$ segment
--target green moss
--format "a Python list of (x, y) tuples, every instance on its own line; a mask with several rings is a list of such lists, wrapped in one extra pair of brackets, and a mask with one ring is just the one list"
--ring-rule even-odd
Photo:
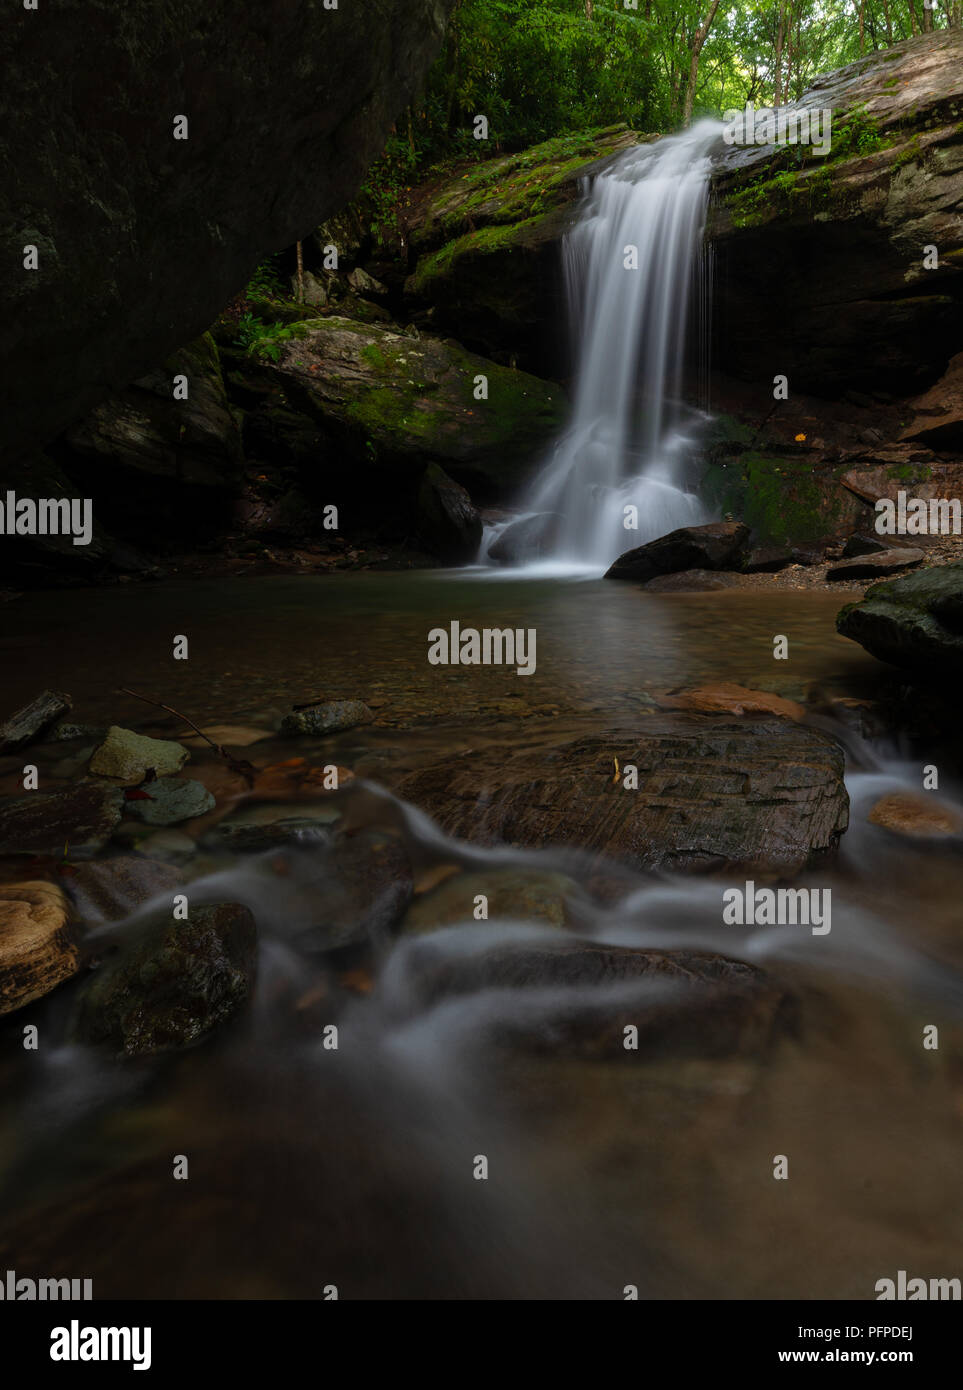
[(379, 370), (386, 370), (388, 365), (383, 354), (377, 346), (372, 344), (362, 349), (360, 356), (365, 362)]
[(447, 243), (438, 251), (420, 260), (411, 279), (410, 288), (416, 293), (422, 293), (436, 280), (450, 276), (461, 258), (471, 255), (484, 255), (509, 249), (524, 240), (524, 233), (538, 225), (542, 219), (536, 216), (511, 225), (492, 224), (466, 234)]
[(841, 505), (833, 487), (826, 487), (827, 479), (813, 474), (811, 467), (805, 460), (769, 455), (750, 451), (727, 463), (716, 462), (710, 465), (702, 481), (703, 496), (720, 511), (742, 520), (751, 527), (760, 544), (786, 544), (818, 539), (834, 529), (841, 512)]
[(920, 145), (919, 134), (913, 137), (904, 150), (899, 153), (893, 163), (892, 168), (894, 172), (912, 162), (920, 162), (922, 158), (922, 151)]

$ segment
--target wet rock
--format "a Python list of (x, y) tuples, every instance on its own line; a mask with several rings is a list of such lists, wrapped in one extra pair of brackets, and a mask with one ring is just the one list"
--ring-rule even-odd
[(61, 716), (72, 708), (71, 697), (60, 692), (45, 690), (27, 705), (18, 710), (0, 726), (0, 755), (10, 753), (26, 746), (37, 739)]
[(197, 854), (197, 844), (193, 837), (183, 832), (166, 829), (140, 838), (138, 845), (140, 853), (153, 859), (179, 864), (185, 862)]
[(647, 544), (626, 552), (615, 561), (606, 573), (606, 578), (646, 581), (661, 575), (696, 569), (712, 570), (739, 569), (744, 561), (750, 532), (745, 524), (732, 522), (719, 522), (697, 527), (683, 527)]
[(559, 513), (542, 513), (526, 517), (509, 524), (488, 549), (487, 557), (502, 565), (512, 566), (522, 564), (552, 553), (557, 539), (561, 517)]
[(171, 866), (138, 856), (130, 855), (88, 862), (78, 866), (65, 885), (81, 921), (92, 924), (123, 919), (156, 895), (163, 893), (175, 894), (184, 881), (183, 873)]
[(257, 937), (254, 919), (248, 909), (236, 903), (191, 907), (188, 921), (173, 921), (168, 911), (150, 920), (131, 942), (126, 940), (117, 954), (105, 960), (81, 995), (71, 1032), (76, 1041), (107, 1046), (127, 1056), (148, 1055), (193, 1045), (236, 1014), (250, 996), (255, 976)]
[(293, 842), (318, 843), (329, 839), (331, 825), (340, 819), (340, 813), (333, 808), (314, 812), (308, 807), (302, 808), (287, 805), (250, 808), (219, 823), (204, 841), (210, 848), (229, 850), (234, 853), (254, 853)]
[(868, 555), (878, 554), (890, 548), (877, 537), (869, 534), (855, 533), (846, 540), (842, 554), (844, 559), (848, 559)]
[(32, 853), (62, 856), (66, 851), (69, 858), (90, 856), (104, 847), (120, 822), (124, 805), (122, 789), (86, 781), (61, 791), (49, 793), (37, 791), (23, 797), (3, 799), (0, 803), (0, 854)]
[(319, 852), (316, 880), (312, 887), (314, 927), (309, 934), (309, 941), (327, 950), (372, 939), (383, 942), (388, 933), (394, 931), (410, 903), (413, 890), (412, 869), (404, 846), (394, 837), (375, 831), (364, 831), (354, 835), (338, 835)]
[(963, 832), (963, 818), (956, 809), (936, 799), (903, 792), (889, 793), (875, 803), (868, 814), (868, 820), (873, 824), (902, 835), (914, 838), (927, 838), (956, 836)]
[(959, 672), (963, 667), (963, 561), (943, 566), (935, 566), (871, 587), (860, 601), (843, 607), (837, 618), (837, 631), (859, 643), (879, 659), (923, 675), (929, 672)]
[(83, 739), (88, 740), (92, 739), (100, 742), (105, 738), (107, 731), (106, 727), (66, 722), (61, 722), (54, 725), (48, 732), (47, 737), (49, 741), (61, 742), (69, 742)]
[(730, 682), (721, 682), (701, 687), (666, 692), (655, 697), (660, 708), (688, 710), (695, 713), (712, 714), (729, 713), (738, 715), (747, 714), (774, 714), (797, 720), (805, 717), (806, 709), (798, 703), (768, 692), (751, 690)]
[(374, 717), (371, 710), (361, 700), (321, 702), (307, 709), (290, 713), (281, 720), (280, 731), (283, 735), (323, 735), (341, 731), (371, 722)]
[(494, 869), (489, 871), (457, 874), (415, 900), (404, 918), (401, 929), (408, 934), (423, 934), (448, 926), (475, 921), (476, 897), (483, 895), (487, 901), (487, 920), (493, 922), (511, 920), (535, 921), (558, 927), (571, 925), (567, 905), (568, 898), (579, 891), (577, 883), (564, 874), (523, 869)]
[(215, 798), (200, 781), (188, 781), (164, 777), (142, 785), (137, 791), (148, 799), (128, 799), (124, 808), (127, 814), (151, 825), (170, 826), (201, 816), (215, 808)]
[[(843, 780), (843, 753), (836, 743), (821, 733), (784, 719), (733, 720), (681, 713), (648, 716), (642, 725), (562, 743), (543, 751), (520, 748), (464, 753), (400, 779), (398, 793), (432, 815), (445, 831), (476, 843), (537, 847), (547, 843), (571, 846), (614, 857), (638, 868), (751, 869), (758, 874), (793, 874), (833, 853), (848, 822), (848, 800)], [(630, 791), (622, 784), (629, 764), (637, 768), (638, 788)], [(615, 780), (615, 758), (619, 758), (620, 778)]]
[(886, 549), (841, 560), (830, 566), (826, 574), (827, 580), (839, 580), (872, 578), (918, 565), (924, 558), (924, 552), (907, 546), (898, 548)]
[(143, 736), (118, 726), (110, 726), (105, 740), (95, 752), (90, 762), (89, 771), (94, 775), (120, 779), (128, 783), (142, 782), (150, 768), (160, 777), (176, 774), (191, 755), (180, 743)]
[(467, 491), (453, 480), (437, 465), (429, 464), (422, 479), (418, 494), (418, 524), (421, 537), (428, 549), (444, 562), (454, 564), (470, 562), (476, 558), (482, 536), (482, 523)]
[[(633, 1061), (641, 1056), (764, 1056), (776, 1040), (795, 1028), (795, 1002), (786, 989), (757, 967), (709, 952), (636, 949), (581, 941), (511, 942), (477, 953), (455, 952), (427, 937), (408, 960), (407, 971), (422, 1008), (447, 998), (490, 990), (519, 992), (517, 1003), (506, 999), (488, 1035), (503, 1046), (557, 1056)], [(638, 1028), (638, 1050), (625, 1048), (627, 1027)], [(534, 992), (536, 1003), (526, 1006), (525, 993)]]
[[(217, 745), (232, 748), (247, 747), (275, 736), (272, 731), (239, 725), (219, 724), (205, 727), (203, 733)], [(195, 745), (205, 745), (205, 741), (196, 735), (185, 736), (183, 742)]]
[(69, 925), (69, 906), (61, 889), (55, 884), (38, 881), (0, 885), (0, 1015), (7, 1014), (42, 997), (79, 970), (79, 953)]

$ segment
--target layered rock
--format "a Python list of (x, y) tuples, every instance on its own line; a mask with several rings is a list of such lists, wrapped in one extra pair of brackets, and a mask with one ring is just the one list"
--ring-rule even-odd
[[(730, 869), (789, 875), (831, 854), (848, 822), (848, 801), (843, 781), (843, 754), (833, 741), (811, 729), (777, 718), (740, 721), (681, 714), (648, 716), (642, 728), (575, 740), (536, 755), (523, 749), (465, 754), (406, 776), (396, 790), (433, 816), (445, 831), (476, 843), (536, 847), (547, 843), (580, 847), (643, 868)], [(626, 789), (616, 771), (616, 757), (622, 771), (630, 764), (638, 769), (638, 789)]]

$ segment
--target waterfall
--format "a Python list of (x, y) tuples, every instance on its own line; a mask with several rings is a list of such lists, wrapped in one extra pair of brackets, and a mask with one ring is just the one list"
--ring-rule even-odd
[[(703, 348), (708, 338), (708, 284), (703, 239), (711, 160), (709, 151), (722, 132), (719, 122), (706, 120), (679, 134), (630, 150), (590, 182), (582, 215), (563, 243), (565, 283), (574, 334), (576, 368), (573, 415), (569, 426), (525, 497), (527, 541), (540, 556), (568, 568), (604, 568), (621, 553), (681, 526), (710, 519), (690, 485), (697, 430), (704, 413), (682, 403), (690, 319), (698, 319)], [(637, 530), (626, 526), (626, 507), (637, 507)]]

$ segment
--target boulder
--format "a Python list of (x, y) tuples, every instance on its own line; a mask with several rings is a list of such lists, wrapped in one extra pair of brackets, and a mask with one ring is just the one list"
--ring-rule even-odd
[(372, 721), (375, 715), (361, 700), (342, 700), (317, 703), (306, 709), (291, 712), (282, 719), (280, 727), (281, 734), (290, 736), (305, 735), (321, 736), (349, 729)]
[(124, 806), (123, 790), (90, 781), (84, 781), (58, 792), (32, 792), (24, 797), (0, 799), (0, 854), (32, 854), (74, 858), (89, 857), (104, 847), (120, 822)]
[[(279, 0), (269, 9), (208, 0), (200, 27), (195, 0), (169, 0), (160, 11), (153, 0), (125, 0), (124, 6), (91, 6), (84, 0), (58, 0), (55, 16), (16, 5), (0, 35), (7, 115), (0, 139), (0, 163), (5, 168), (0, 224), (9, 230), (0, 271), (0, 293), (7, 310), (0, 328), (0, 373), (5, 384), (4, 453), (51, 439), (114, 390), (140, 376), (211, 323), (265, 255), (288, 246), (352, 199), (397, 116), (417, 90), (441, 43), (447, 0), (353, 0), (336, 8)], [(37, 246), (40, 270), (24, 274), (23, 246)], [(190, 138), (175, 140), (174, 119), (184, 113)]]
[(420, 535), (427, 548), (444, 562), (453, 564), (466, 563), (476, 559), (482, 536), (482, 522), (466, 490), (454, 481), (436, 464), (429, 464), (422, 479), (418, 494), (418, 522)]
[[(299, 337), (284, 342), (277, 364), (263, 364), (262, 374), (284, 393), (286, 401), (336, 443), (345, 462), (363, 466), (364, 485), (370, 493), (372, 471), (397, 487), (399, 474), (410, 479), (412, 490), (426, 463), (435, 463), (464, 487), (492, 494), (518, 483), (519, 472), (532, 463), (562, 425), (566, 411), (564, 395), (558, 386), (467, 352), (453, 341), (427, 336), (413, 337), (381, 327), (334, 316), (302, 323)], [(475, 398), (476, 377), (484, 376), (488, 383), (488, 399)]]
[(128, 783), (139, 783), (145, 780), (148, 770), (153, 770), (158, 778), (177, 773), (191, 755), (180, 743), (143, 736), (118, 726), (111, 726), (103, 743), (95, 750), (89, 765), (89, 771), (96, 776), (120, 779)]
[(744, 559), (750, 532), (745, 524), (733, 522), (718, 522), (696, 527), (684, 527), (622, 554), (606, 572), (605, 578), (647, 581), (661, 575), (694, 569), (713, 570), (739, 569)]
[(39, 738), (59, 718), (73, 708), (70, 695), (48, 690), (43, 692), (28, 704), (17, 711), (0, 726), (0, 755), (14, 752)]
[(957, 673), (963, 668), (963, 561), (942, 566), (934, 566), (900, 578), (872, 586), (861, 600), (843, 608), (837, 618), (837, 631), (859, 643), (874, 656), (893, 665), (905, 668), (920, 676), (942, 672)]
[[(739, 721), (680, 713), (647, 716), (643, 725), (561, 743), (548, 752), (520, 747), (461, 754), (403, 777), (395, 790), (434, 817), (444, 831), (475, 843), (522, 846), (563, 845), (614, 858), (637, 868), (716, 869), (789, 876), (832, 855), (848, 822), (848, 800), (843, 780), (843, 751), (824, 734), (788, 720), (773, 717)], [(627, 789), (622, 782), (627, 765), (637, 767), (638, 789)], [(622, 774), (614, 778), (616, 757)]]
[(873, 578), (918, 565), (925, 558), (923, 551), (906, 546), (867, 553), (837, 561), (828, 568), (826, 574), (826, 580), (840, 580)]
[(126, 814), (155, 826), (172, 826), (204, 815), (215, 808), (215, 798), (200, 781), (163, 777), (142, 785), (133, 795), (128, 793), (125, 809)]
[(0, 1016), (12, 1012), (42, 997), (79, 970), (79, 953), (69, 925), (69, 906), (62, 891), (57, 885), (41, 881), (0, 885)]
[[(950, 28), (917, 36), (819, 77), (795, 105), (796, 109), (832, 109), (831, 157), (797, 163), (800, 147), (719, 145), (706, 233), (715, 250), (712, 358), (747, 379), (757, 374), (758, 344), (765, 342), (775, 370), (788, 376), (794, 391), (837, 397), (847, 390), (906, 394), (924, 390), (945, 372), (948, 360), (960, 351), (959, 322), (963, 244), (959, 208), (963, 190), (963, 140), (960, 128), (960, 69), (963, 64), (963, 30)], [(926, 267), (923, 252), (928, 244), (939, 247), (937, 268)], [(781, 248), (778, 261), (766, 255), (775, 238)]]
[[(453, 952), (429, 936), (404, 960), (411, 994), (419, 1007), (485, 990), (519, 992), (519, 998), (499, 1015), (494, 1004), (478, 1024), (497, 1045), (553, 1056), (616, 1060), (630, 1064), (644, 1057), (760, 1057), (795, 1026), (795, 1001), (786, 989), (757, 967), (708, 952), (639, 949), (578, 940), (504, 943), (480, 952)], [(638, 1049), (625, 1048), (628, 1027), (638, 1029)], [(541, 1000), (541, 1007), (525, 1006), (526, 992)]]
[(191, 907), (188, 921), (174, 921), (168, 911), (152, 918), (112, 956), (103, 962), (81, 995), (70, 1032), (76, 1041), (110, 1047), (115, 1053), (140, 1057), (186, 1047), (198, 1042), (237, 1013), (251, 995), (256, 968), (257, 938), (254, 918), (246, 907), (231, 903)]

